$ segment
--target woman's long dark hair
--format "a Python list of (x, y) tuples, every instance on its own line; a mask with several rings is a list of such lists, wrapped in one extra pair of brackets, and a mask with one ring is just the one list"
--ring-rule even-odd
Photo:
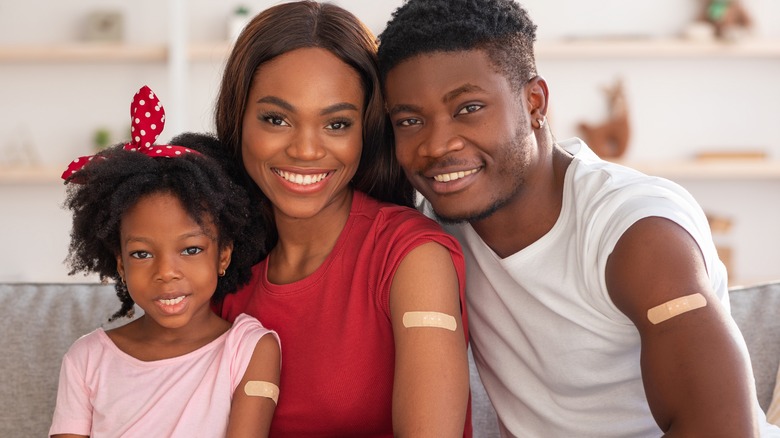
[[(217, 134), (234, 164), (231, 172), (252, 194), (258, 203), (266, 224), (273, 224), (270, 202), (249, 177), (244, 168), (241, 151), (243, 118), (253, 77), (260, 66), (280, 55), (297, 49), (316, 47), (328, 50), (359, 73), (364, 93), (363, 148), (360, 162), (352, 183), (353, 187), (377, 199), (402, 205), (413, 206), (414, 192), (395, 157), (392, 135), (385, 111), (377, 64), (375, 36), (352, 13), (332, 4), (322, 4), (311, 0), (281, 4), (267, 9), (254, 18), (239, 36), (226, 64), (215, 109), (215, 119)], [(268, 242), (267, 251), (277, 242), (274, 234)]]

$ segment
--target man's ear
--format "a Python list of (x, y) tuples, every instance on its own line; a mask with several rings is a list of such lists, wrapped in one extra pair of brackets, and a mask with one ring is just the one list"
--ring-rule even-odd
[(528, 81), (524, 88), (527, 107), (530, 115), (532, 119), (543, 119), (547, 115), (549, 96), (549, 92), (547, 84), (544, 78), (538, 75)]

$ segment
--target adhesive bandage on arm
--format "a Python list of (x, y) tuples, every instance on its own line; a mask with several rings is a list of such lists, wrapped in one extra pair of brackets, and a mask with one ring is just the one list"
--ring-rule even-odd
[(707, 305), (705, 297), (699, 293), (689, 295), (677, 298), (652, 308), (648, 310), (647, 317), (652, 324), (657, 324), (679, 315), (683, 313), (703, 307)]
[(415, 312), (406, 312), (403, 316), (403, 324), (406, 328), (417, 327), (430, 327), (443, 328), (451, 331), (455, 331), (457, 326), (456, 320), (453, 316), (438, 312), (413, 311)]
[(244, 391), (247, 396), (270, 398), (275, 404), (278, 402), (279, 390), (278, 386), (270, 382), (264, 381), (248, 381), (244, 387)]

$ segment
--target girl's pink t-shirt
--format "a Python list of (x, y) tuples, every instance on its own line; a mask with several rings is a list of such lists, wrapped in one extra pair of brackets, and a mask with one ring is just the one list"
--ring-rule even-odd
[(76, 341), (65, 355), (62, 363), (55, 412), (49, 434), (78, 434), (92, 437), (117, 436), (214, 437), (225, 436), (233, 392), (243, 376), (259, 339), (269, 333), (277, 336), (275, 332), (265, 328), (253, 317), (241, 315), (235, 321), (230, 330), (200, 349), (179, 357), (147, 362), (139, 360), (119, 350), (102, 329), (98, 329)]

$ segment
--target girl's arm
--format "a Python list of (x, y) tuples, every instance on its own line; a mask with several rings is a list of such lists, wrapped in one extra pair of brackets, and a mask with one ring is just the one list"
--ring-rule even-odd
[(55, 435), (51, 435), (51, 438), (87, 438), (89, 437), (84, 435), (66, 434), (57, 434)]
[[(262, 390), (268, 388), (267, 383), (273, 384), (278, 388), (280, 376), (280, 347), (275, 337), (271, 334), (262, 336), (258, 342), (246, 371), (234, 394), (230, 414), (227, 434), (227, 438), (248, 437), (268, 437), (276, 402), (270, 398), (262, 395)], [(245, 389), (248, 382), (252, 382), (249, 387), (249, 393), (254, 395), (248, 395)]]
[[(462, 437), (465, 423), (469, 390), (469, 374), (466, 342), (461, 315), (458, 279), (451, 255), (445, 247), (437, 243), (429, 242), (414, 248), (402, 261), (394, 277), (390, 294), (390, 309), (395, 341), (395, 369), (393, 399), (393, 427), (397, 437)], [(432, 322), (434, 326), (426, 326)]]

